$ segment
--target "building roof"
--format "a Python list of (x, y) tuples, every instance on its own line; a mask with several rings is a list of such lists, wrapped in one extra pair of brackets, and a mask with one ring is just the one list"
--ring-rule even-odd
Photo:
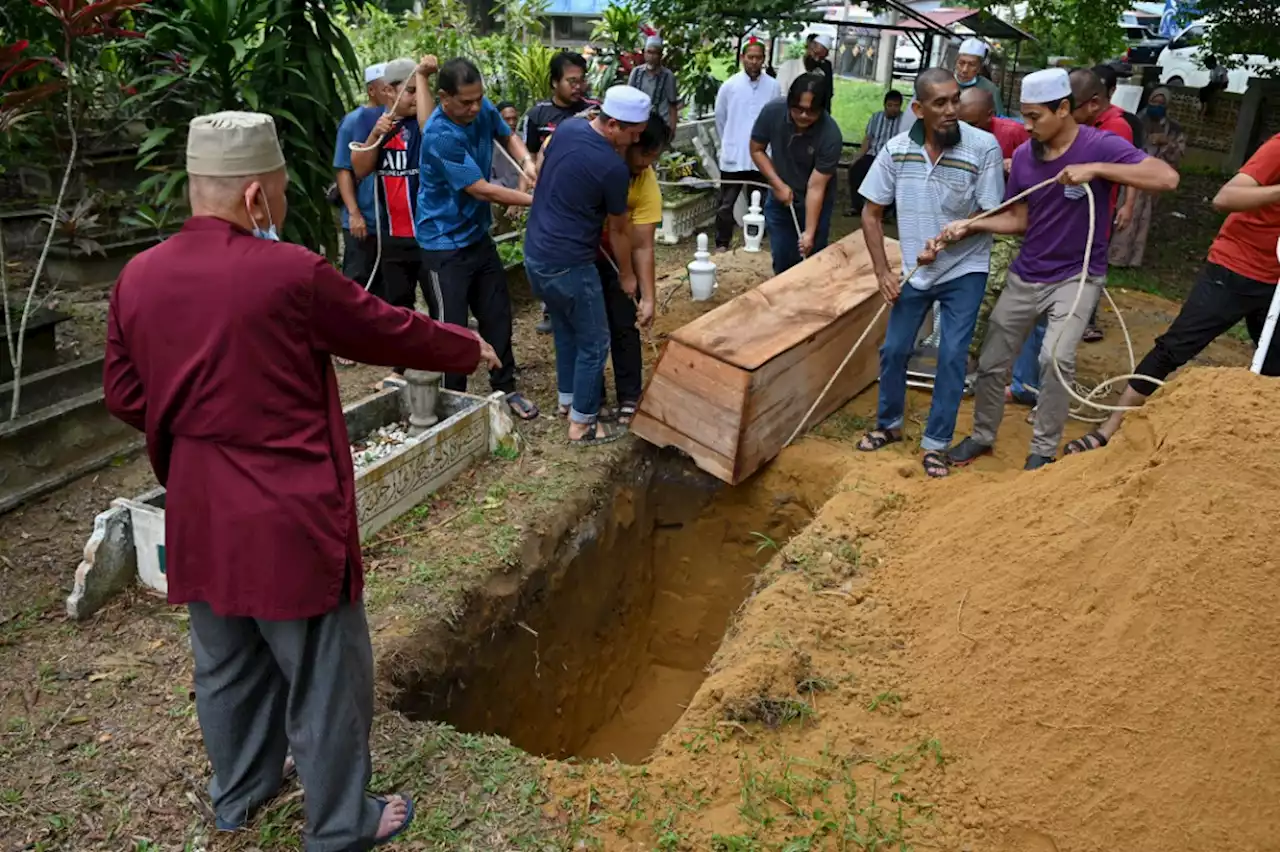
[(584, 16), (599, 17), (610, 4), (610, 0), (551, 0), (547, 8), (546, 14), (552, 16)]
[[(1032, 35), (992, 14), (981, 10), (965, 8), (941, 8), (921, 14), (939, 27), (949, 29), (959, 26), (965, 27), (977, 35), (990, 39), (1019, 41), (1024, 40), (1035, 40)], [(908, 19), (902, 21), (897, 25), (899, 29), (908, 30), (927, 29), (921, 22)]]

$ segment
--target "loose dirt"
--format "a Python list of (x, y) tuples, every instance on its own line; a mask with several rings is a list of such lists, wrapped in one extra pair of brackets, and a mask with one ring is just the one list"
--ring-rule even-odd
[[(1267, 511), (1280, 463), (1271, 446), (1280, 385), (1237, 368), (1191, 370), (1130, 419), (1112, 446), (1032, 473), (963, 471), (940, 483), (925, 481), (906, 451), (858, 456), (816, 521), (775, 559), (711, 666), (711, 675), (642, 773), (625, 767), (553, 768), (553, 790), (565, 792), (558, 807), (580, 813), (589, 794), (606, 848), (863, 849), (908, 843), (920, 848), (1084, 852), (1114, 848), (1118, 836), (1129, 849), (1273, 848), (1280, 819), (1280, 735), (1274, 727), (1280, 646), (1276, 560), (1258, 545), (1273, 538), (1275, 523)], [(814, 438), (782, 454), (812, 452)]]

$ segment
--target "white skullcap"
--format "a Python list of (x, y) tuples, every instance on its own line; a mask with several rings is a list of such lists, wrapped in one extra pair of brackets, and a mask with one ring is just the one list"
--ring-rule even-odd
[(663, 39), (658, 35), (651, 35), (646, 39), (645, 46), (646, 49), (651, 47), (662, 48), (664, 45)]
[(376, 81), (380, 80), (383, 76), (386, 67), (386, 63), (377, 63), (364, 68), (364, 79), (367, 85)]
[(814, 37), (813, 41), (829, 51), (832, 47), (833, 41), (829, 35), (821, 34)]
[(413, 76), (417, 68), (417, 64), (414, 60), (407, 58), (397, 58), (386, 63), (383, 70), (382, 79), (389, 84), (398, 85)]
[(190, 121), (186, 152), (186, 169), (189, 175), (209, 177), (244, 177), (271, 173), (285, 167), (285, 161), (277, 136), (274, 121), (269, 115), (250, 112), (226, 111), (195, 117)]
[(959, 48), (959, 54), (985, 58), (988, 52), (988, 46), (983, 42), (975, 38), (967, 38), (961, 44)]
[(1044, 104), (1055, 103), (1071, 94), (1070, 79), (1067, 70), (1059, 68), (1051, 68), (1034, 72), (1025, 76), (1021, 84), (1020, 101), (1025, 104)]
[(616, 85), (607, 89), (601, 111), (607, 116), (623, 123), (637, 124), (648, 122), (651, 108), (651, 100), (649, 96), (638, 89), (623, 85)]

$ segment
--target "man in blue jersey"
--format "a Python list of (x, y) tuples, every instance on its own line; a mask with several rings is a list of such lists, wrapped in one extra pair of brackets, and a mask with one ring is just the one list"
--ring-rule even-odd
[(343, 230), (343, 274), (365, 285), (369, 283), (373, 253), (366, 251), (366, 241), (369, 235), (368, 222), (374, 219), (372, 182), (355, 179), (349, 143), (362, 141), (355, 136), (355, 122), (365, 108), (379, 106), (386, 63), (379, 63), (366, 67), (364, 74), (366, 85), (366, 103), (349, 112), (340, 124), (336, 141), (333, 162), (336, 184), (341, 202), (341, 223)]
[[(537, 179), (532, 159), (523, 141), (510, 128), (494, 105), (485, 97), (483, 80), (477, 67), (467, 59), (455, 57), (438, 70), (438, 105), (424, 124), (415, 236), (444, 322), (466, 326), (469, 312), (475, 316), (481, 337), (492, 345), (502, 364), (489, 372), (490, 388), (505, 393), (508, 406), (516, 416), (526, 421), (538, 417), (538, 407), (515, 389), (515, 361), (512, 346), (512, 311), (505, 270), (490, 233), (491, 204), (528, 207), (533, 201), (529, 193), (503, 186), (489, 179), (495, 143), (502, 145), (531, 184)], [(460, 391), (467, 389), (467, 375), (447, 374), (444, 387)], [(420, 117), (427, 114), (429, 99), (424, 78), (417, 89)]]

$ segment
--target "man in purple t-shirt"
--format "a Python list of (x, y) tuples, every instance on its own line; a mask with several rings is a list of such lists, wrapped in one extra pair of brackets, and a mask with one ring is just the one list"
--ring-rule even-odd
[[(1015, 152), (1006, 186), (1006, 200), (1046, 180), (1057, 179), (1001, 213), (979, 221), (967, 220), (948, 224), (939, 240), (948, 243), (978, 233), (1025, 234), (1022, 249), (1009, 268), (1007, 283), (992, 312), (977, 371), (972, 434), (947, 452), (953, 464), (965, 465), (991, 452), (1004, 411), (1006, 378), (1016, 356), (1040, 314), (1047, 313), (1048, 325), (1039, 357), (1041, 385), (1030, 451), (1023, 469), (1034, 470), (1054, 460), (1069, 412), (1071, 398), (1054, 368), (1055, 358), (1063, 381), (1074, 380), (1076, 352), (1091, 311), (1100, 295), (1106, 271), (1109, 234), (1107, 220), (1113, 183), (1149, 192), (1164, 192), (1177, 188), (1179, 174), (1164, 162), (1148, 157), (1119, 136), (1075, 124), (1070, 79), (1064, 69), (1046, 69), (1026, 76), (1021, 85), (1021, 111), (1032, 141)], [(1092, 189), (1095, 225), (1084, 292), (1076, 299), (1090, 226), (1085, 183)]]

